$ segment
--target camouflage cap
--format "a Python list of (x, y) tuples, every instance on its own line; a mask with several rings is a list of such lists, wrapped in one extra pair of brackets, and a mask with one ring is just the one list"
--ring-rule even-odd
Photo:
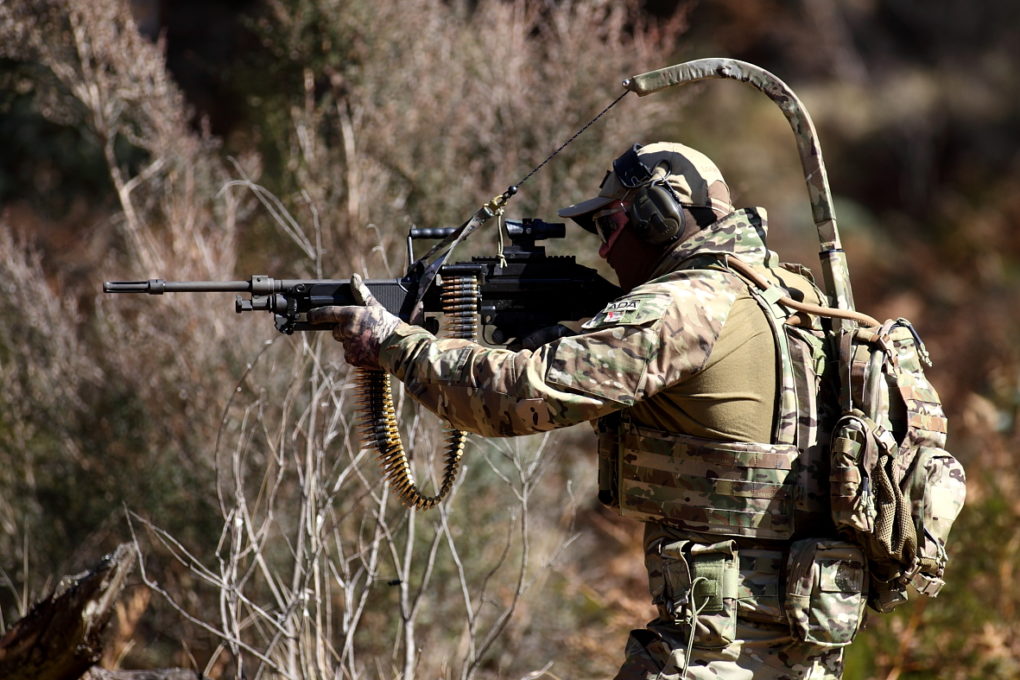
[[(719, 169), (707, 156), (696, 150), (678, 143), (660, 142), (637, 147), (637, 159), (651, 172), (652, 180), (665, 179), (683, 206), (711, 208), (719, 218), (733, 211), (729, 189)], [(599, 194), (595, 197), (564, 208), (558, 212), (559, 216), (572, 219), (589, 231), (594, 231), (591, 215), (616, 200), (624, 199), (635, 190), (624, 186), (613, 170), (609, 170), (601, 183)], [(617, 162), (632, 152), (628, 151)]]

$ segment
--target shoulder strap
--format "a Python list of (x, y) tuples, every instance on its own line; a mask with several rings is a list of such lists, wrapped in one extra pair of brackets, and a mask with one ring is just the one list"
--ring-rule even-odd
[(778, 444), (797, 444), (797, 426), (800, 410), (795, 370), (788, 335), (783, 327), (790, 313), (778, 302), (785, 294), (785, 290), (777, 286), (771, 286), (763, 291), (748, 281), (748, 290), (764, 312), (769, 324), (777, 349), (777, 371), (779, 378), (777, 382), (776, 412), (773, 424), (772, 442)]
[[(776, 301), (782, 305), (794, 310), (830, 318), (853, 320), (870, 327), (876, 327), (881, 325), (879, 321), (869, 315), (860, 312), (817, 305), (802, 302), (798, 302), (781, 292)], [(724, 260), (732, 269), (747, 278), (763, 291), (774, 286), (770, 283), (743, 261), (733, 255), (727, 255)]]

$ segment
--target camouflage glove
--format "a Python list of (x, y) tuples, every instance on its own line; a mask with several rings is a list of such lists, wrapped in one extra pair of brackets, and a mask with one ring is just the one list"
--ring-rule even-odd
[(380, 369), (378, 361), (381, 343), (402, 323), (400, 319), (386, 310), (372, 295), (358, 274), (354, 274), (351, 279), (351, 287), (355, 300), (361, 305), (323, 307), (314, 309), (309, 312), (309, 321), (314, 324), (334, 324), (332, 333), (335, 339), (344, 345), (345, 359), (349, 365), (361, 368)]

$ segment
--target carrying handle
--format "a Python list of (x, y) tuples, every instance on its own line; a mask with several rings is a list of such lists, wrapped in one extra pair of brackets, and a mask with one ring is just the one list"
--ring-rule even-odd
[(792, 89), (776, 76), (760, 67), (743, 61), (726, 58), (705, 58), (686, 62), (633, 76), (622, 82), (626, 89), (643, 96), (671, 87), (716, 78), (733, 79), (755, 87), (777, 104), (793, 129), (808, 191), (813, 219), (818, 233), (821, 249), (819, 255), (823, 272), (824, 286), (830, 305), (838, 309), (853, 310), (854, 304), (846, 259), (839, 237), (830, 189), (820, 147), (814, 125), (807, 111)]

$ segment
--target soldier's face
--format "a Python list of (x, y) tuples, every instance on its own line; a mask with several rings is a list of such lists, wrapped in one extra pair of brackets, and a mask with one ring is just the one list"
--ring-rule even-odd
[(661, 247), (650, 245), (636, 237), (631, 229), (622, 228), (615, 234), (610, 247), (604, 257), (617, 275), (619, 284), (625, 291), (629, 291), (635, 287), (647, 281), (655, 265), (662, 254)]

